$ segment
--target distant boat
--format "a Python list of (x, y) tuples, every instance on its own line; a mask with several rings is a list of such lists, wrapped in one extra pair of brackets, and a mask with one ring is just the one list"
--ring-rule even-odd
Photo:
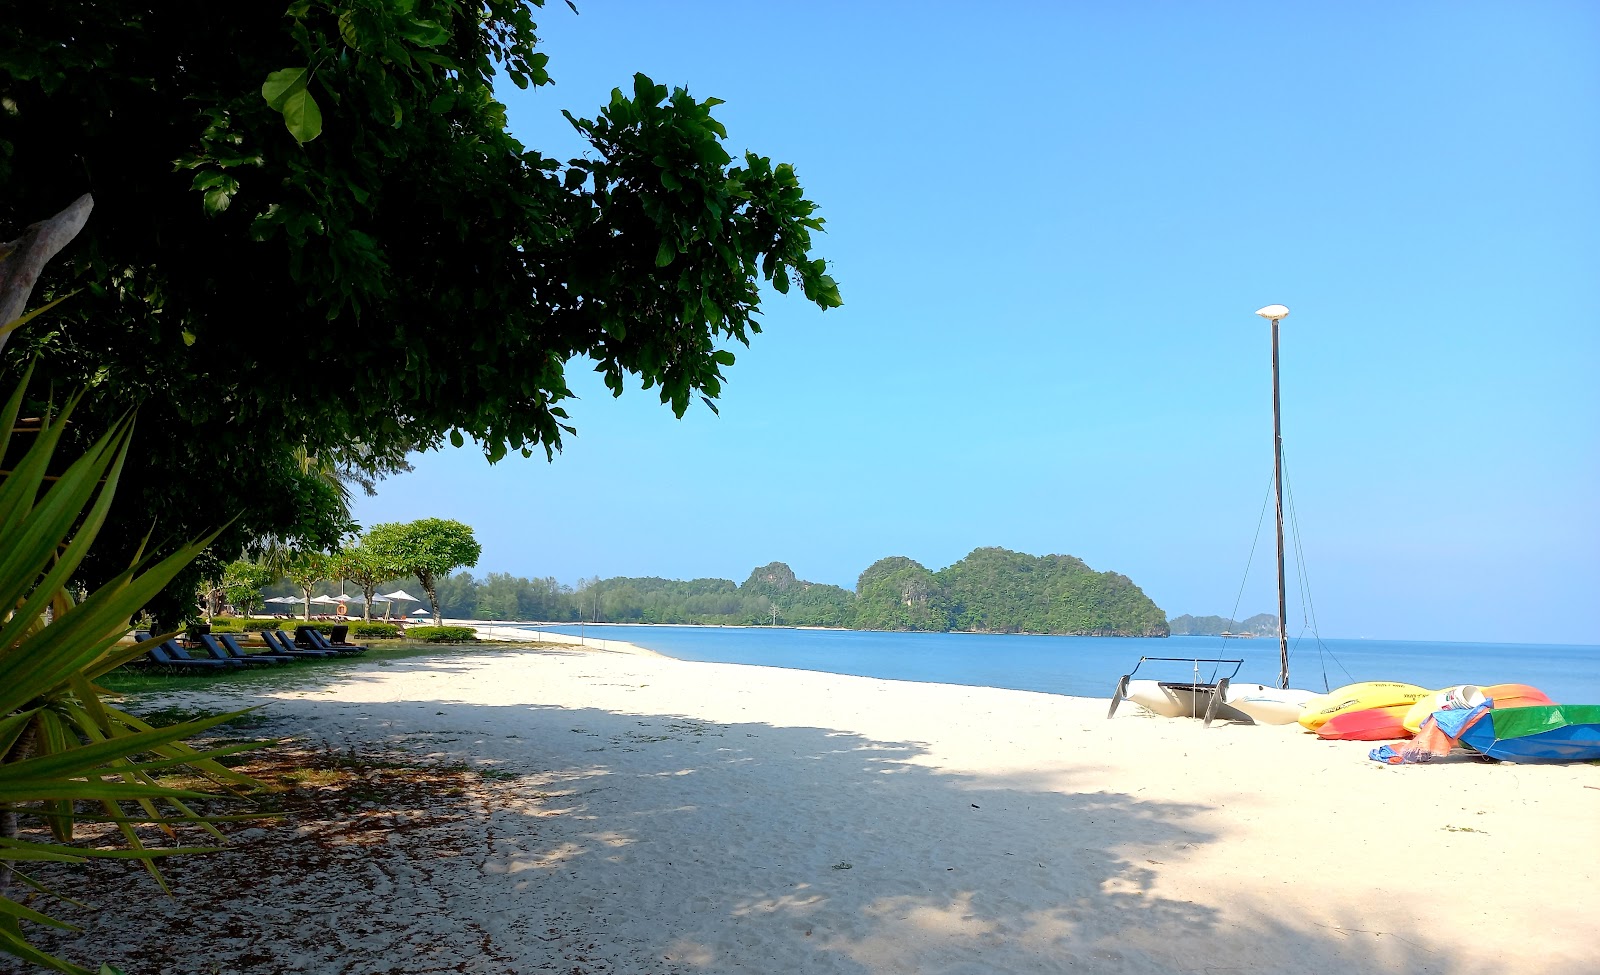
[(1246, 632), (1242, 633), (1236, 633), (1224, 631), (1219, 635), (1225, 639), (1250, 639), (1255, 638), (1258, 634)]

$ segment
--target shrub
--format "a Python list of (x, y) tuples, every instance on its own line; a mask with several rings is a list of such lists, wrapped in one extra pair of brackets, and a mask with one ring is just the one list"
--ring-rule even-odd
[(463, 642), (476, 639), (476, 630), (470, 627), (450, 626), (426, 626), (424, 627), (412, 627), (405, 634), (406, 638), (432, 643), (457, 642)]
[[(133, 421), (124, 418), (74, 460), (55, 454), (79, 395), (69, 396), (60, 411), (30, 426), (16, 427), (32, 366), (0, 407), (0, 454), (9, 469), (0, 473), (0, 594), (7, 616), (0, 630), (0, 876), (0, 953), (62, 972), (89, 975), (89, 971), (30, 946), (19, 921), (69, 927), (12, 898), (12, 880), (34, 891), (48, 891), (17, 868), (44, 860), (80, 863), (93, 856), (141, 860), (164, 888), (155, 860), (193, 847), (146, 848), (143, 825), (159, 826), (171, 837), (175, 823), (193, 825), (223, 839), (210, 820), (184, 803), (205, 794), (172, 784), (175, 770), (187, 766), (198, 779), (247, 787), (260, 785), (215, 760), (242, 749), (232, 745), (200, 752), (182, 740), (242, 714), (221, 715), (157, 729), (101, 698), (97, 678), (142, 656), (156, 641), (121, 645), (128, 621), (214, 540), (215, 535), (179, 547), (172, 555), (133, 566), (81, 600), (70, 582), (99, 535), (128, 451)], [(73, 844), (76, 821), (117, 823), (126, 848), (102, 848), (97, 840)], [(95, 894), (145, 896), (125, 880)], [(48, 827), (50, 839), (28, 838), (19, 830)], [(69, 874), (75, 889), (92, 885), (83, 874)]]
[(351, 622), (351, 636), (358, 638), (393, 638), (399, 635), (399, 627), (392, 623), (376, 622)]
[(213, 618), (210, 624), (210, 633), (234, 633), (243, 632), (250, 620), (234, 617), (225, 617), (219, 616)]
[(258, 619), (245, 622), (242, 626), (243, 632), (255, 632), (281, 629), (292, 634), (298, 626), (310, 626), (326, 634), (331, 632), (333, 627), (340, 624), (328, 621), (313, 620), (309, 622), (295, 618), (288, 619)]

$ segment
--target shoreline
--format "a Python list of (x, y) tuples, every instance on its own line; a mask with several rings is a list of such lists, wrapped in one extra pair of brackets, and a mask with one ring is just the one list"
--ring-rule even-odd
[[(1104, 701), (1043, 693), (853, 677), (761, 666), (699, 663), (646, 653), (510, 648), (362, 664), (309, 688), (168, 693), (162, 700), (217, 708), (267, 703), (265, 735), (336, 753), (478, 770), (484, 777), (452, 804), (354, 810), (363, 840), (321, 840), (314, 823), (257, 828), (310, 866), (277, 887), (234, 884), (226, 924), (182, 952), (183, 970), (405, 972), (518, 971), (709, 973), (796, 971), (846, 975), (915, 971), (1293, 972), (1577, 973), (1600, 967), (1586, 911), (1600, 839), (1600, 766), (1491, 766), (1455, 760), (1395, 769), (1366, 760), (1367, 743), (1324, 742), (1284, 730), (1148, 718), (1129, 707), (1107, 721)], [(115, 945), (105, 959), (136, 958), (167, 928), (154, 897), (115, 915), (79, 917), (90, 937), (50, 936), (55, 946)], [(315, 910), (295, 906), (299, 887), (314, 891)]]

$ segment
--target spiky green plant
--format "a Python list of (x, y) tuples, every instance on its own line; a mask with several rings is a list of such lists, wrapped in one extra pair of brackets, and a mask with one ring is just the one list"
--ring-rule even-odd
[[(209, 794), (163, 785), (157, 776), (183, 766), (221, 785), (254, 785), (253, 781), (214, 761), (254, 745), (234, 745), (201, 752), (182, 740), (238, 715), (226, 714), (159, 729), (108, 703), (94, 681), (105, 673), (144, 654), (152, 642), (120, 647), (131, 617), (210, 541), (188, 544), (165, 558), (142, 560), (80, 600), (67, 587), (103, 524), (128, 452), (133, 418), (127, 416), (56, 475), (51, 470), (64, 427), (79, 397), (71, 397), (58, 413), (43, 418), (25, 450), (18, 450), (14, 465), (0, 473), (0, 951), (51, 969), (87, 975), (88, 971), (33, 947), (23, 933), (24, 922), (72, 928), (10, 896), (19, 885), (44, 890), (17, 867), (28, 861), (81, 861), (89, 857), (136, 859), (164, 886), (155, 858), (215, 848), (145, 845), (135, 827), (151, 825), (176, 842), (175, 825), (194, 825), (222, 840), (213, 823), (232, 817), (206, 817), (188, 804)], [(71, 845), (75, 821), (114, 823), (124, 843), (120, 849), (96, 849)], [(0, 412), (0, 459), (9, 459), (31, 366)], [(24, 839), (24, 824), (49, 830), (49, 838)]]

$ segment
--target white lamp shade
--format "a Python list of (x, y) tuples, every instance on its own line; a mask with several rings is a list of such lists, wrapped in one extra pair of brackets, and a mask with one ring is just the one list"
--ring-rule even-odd
[(1279, 320), (1286, 318), (1289, 314), (1289, 310), (1285, 305), (1279, 304), (1270, 304), (1256, 311), (1255, 314), (1266, 319)]

